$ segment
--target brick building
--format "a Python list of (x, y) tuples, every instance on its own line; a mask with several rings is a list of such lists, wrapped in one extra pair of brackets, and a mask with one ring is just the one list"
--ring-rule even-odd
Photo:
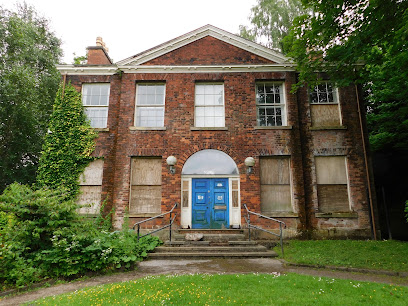
[[(106, 199), (105, 211), (114, 207), (113, 223), (115, 228), (122, 228), (125, 214), (129, 214), (130, 223), (168, 211), (178, 202), (176, 225), (185, 228), (245, 228), (243, 203), (251, 210), (284, 221), (287, 225), (286, 236), (293, 236), (309, 230), (319, 236), (370, 236), (370, 204), (367, 199), (368, 182), (358, 106), (359, 101), (355, 87), (334, 88), (328, 80), (313, 89), (302, 88), (295, 93), (291, 93), (291, 87), (296, 81), (297, 75), (294, 64), (281, 54), (212, 26), (208, 25), (114, 64), (111, 60), (102, 41), (98, 41), (97, 46), (88, 48), (88, 61), (86, 65), (61, 65), (58, 70), (82, 93), (84, 107), (93, 127), (99, 131), (95, 155), (100, 158), (87, 168), (80, 181), (82, 192), (81, 203), (94, 202), (92, 208), (84, 208), (82, 212), (93, 213), (99, 209), (100, 201)], [(272, 227), (260, 219), (259, 225)], [(150, 223), (151, 228), (164, 220), (157, 219), (156, 224)], [(172, 172), (167, 162), (175, 163)]]

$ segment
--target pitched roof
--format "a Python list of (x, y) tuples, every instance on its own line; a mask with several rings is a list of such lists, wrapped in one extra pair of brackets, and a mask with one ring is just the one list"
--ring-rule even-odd
[(211, 36), (215, 38), (252, 53), (270, 60), (278, 64), (291, 63), (290, 60), (280, 53), (263, 46), (218, 28), (211, 25), (206, 25), (202, 27), (154, 47), (115, 63), (119, 66), (137, 66), (179, 48), (198, 40), (207, 36)]

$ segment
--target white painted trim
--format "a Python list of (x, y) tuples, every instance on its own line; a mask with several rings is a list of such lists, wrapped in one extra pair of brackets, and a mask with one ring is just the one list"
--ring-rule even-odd
[(239, 72), (279, 72), (296, 71), (296, 65), (292, 64), (264, 64), (262, 65), (214, 65), (206, 66), (208, 65), (196, 66), (150, 66), (146, 65), (136, 66), (119, 66), (117, 67), (125, 73), (219, 73), (226, 72), (224, 73)]
[[(188, 178), (182, 177), (181, 182), (181, 205), (180, 214), (181, 212), (180, 221), (180, 225), (183, 229), (184, 228), (192, 227), (192, 178)], [(183, 181), (187, 181), (189, 182), (188, 193), (188, 207), (184, 207), (182, 206), (183, 200)]]
[(116, 65), (109, 66), (107, 67), (99, 66), (93, 67), (95, 66), (84, 66), (80, 67), (72, 65), (58, 65), (56, 66), (59, 72), (63, 75), (112, 75), (116, 74), (118, 69)]
[[(228, 179), (229, 183), (229, 214), (230, 226), (236, 226), (240, 228), (241, 228), (241, 207), (240, 186), (240, 178), (232, 178), (232, 177)], [(238, 182), (238, 207), (233, 208), (232, 189), (232, 181), (234, 180)]]
[(239, 179), (240, 175), (239, 174), (235, 175), (224, 175), (220, 174), (216, 175), (187, 175), (183, 174), (182, 177), (183, 178), (236, 178), (238, 177)]
[(208, 66), (140, 66), (129, 66), (101, 67), (89, 67), (91, 66), (78, 67), (70, 65), (60, 65), (56, 67), (62, 75), (114, 75), (120, 70), (124, 73), (128, 74), (131, 73), (206, 73), (228, 73), (251, 72), (292, 72), (296, 71), (296, 65), (292, 64), (266, 64), (264, 65), (230, 65)]
[[(110, 99), (110, 82), (85, 82), (83, 83), (82, 84), (81, 93), (81, 97), (83, 109), (85, 114), (86, 114), (85, 110), (88, 108), (105, 108), (107, 109), (106, 118), (106, 126), (102, 127), (94, 128), (95, 129), (104, 129), (108, 128), (109, 111)], [(108, 97), (107, 101), (107, 105), (84, 105), (84, 88), (88, 85), (101, 85), (103, 84), (107, 84), (109, 85), (108, 89), (108, 93), (107, 97)], [(86, 115), (88, 120), (91, 121), (91, 119)]]
[(242, 49), (277, 63), (287, 63), (290, 61), (284, 55), (258, 44), (233, 34), (210, 25), (207, 25), (185, 34), (158, 46), (141, 53), (118, 62), (116, 63), (119, 65), (139, 65), (177, 49), (207, 36), (210, 36)]
[(340, 97), (340, 93), (338, 88), (336, 87), (335, 86), (334, 91), (336, 93), (337, 105), (338, 103), (339, 118), (340, 126), (344, 125), (343, 124), (342, 111)]
[[(135, 104), (134, 112), (134, 116), (133, 121), (134, 127), (138, 128), (157, 129), (162, 129), (165, 127), (164, 124), (166, 107), (165, 103), (166, 99), (166, 83), (164, 82), (159, 82), (151, 81), (153, 82), (148, 81), (150, 82), (136, 83), (135, 94), (135, 99), (134, 106)], [(152, 85), (160, 85), (164, 86), (164, 91), (163, 104), (139, 104), (139, 106), (137, 102), (139, 87), (141, 85), (147, 85), (145, 84)], [(163, 125), (159, 127), (155, 127), (137, 126), (137, 119), (138, 111), (140, 111), (140, 109), (146, 107), (153, 107), (157, 108), (162, 107), (163, 109)]]
[[(225, 87), (224, 82), (201, 82), (199, 83), (195, 83), (194, 94), (194, 128), (200, 128), (198, 129), (205, 128), (203, 129), (208, 128), (214, 129), (219, 128), (226, 128), (225, 123), (225, 116), (226, 112), (225, 110), (226, 106), (225, 99)], [(197, 126), (197, 108), (204, 108), (204, 113), (205, 115), (205, 108), (208, 107), (217, 108), (217, 107), (221, 108), (220, 105), (216, 105), (214, 104), (209, 106), (205, 104), (203, 105), (197, 105), (197, 88), (198, 86), (202, 86), (205, 85), (218, 85), (222, 86), (223, 92), (222, 90), (223, 111), (224, 117), (223, 115), (224, 123), (223, 121), (223, 126)], [(206, 124), (205, 119), (208, 118), (204, 115), (204, 125)], [(212, 116), (213, 118), (216, 116)]]
[[(240, 175), (182, 175), (181, 180), (181, 197), (182, 195), (183, 189), (182, 187), (183, 181), (189, 181), (189, 202), (188, 208), (183, 208), (181, 205), (181, 220), (180, 224), (182, 228), (192, 228), (192, 178), (227, 178), (228, 180), (229, 204), (229, 225), (236, 225), (241, 226), (241, 207), (240, 184)], [(232, 207), (233, 202), (232, 197), (232, 179), (237, 180), (238, 182), (238, 198), (239, 204), (237, 208)], [(235, 219), (237, 219), (239, 223), (233, 223), (233, 213), (236, 214)], [(184, 201), (181, 199), (181, 203)]]
[[(286, 83), (284, 80), (280, 81), (274, 81), (260, 80), (255, 83), (255, 101), (257, 112), (256, 117), (257, 121), (256, 125), (257, 124), (255, 128), (269, 128), (269, 126), (259, 126), (258, 123), (258, 115), (259, 115), (258, 111), (258, 107), (279, 107), (283, 108), (282, 117), (282, 126), (273, 126), (273, 128), (277, 128), (286, 127), (288, 124), (288, 107), (286, 91)], [(258, 84), (277, 84), (281, 85), (282, 95), (284, 103), (270, 103), (266, 104), (258, 103), (257, 100), (257, 90)]]

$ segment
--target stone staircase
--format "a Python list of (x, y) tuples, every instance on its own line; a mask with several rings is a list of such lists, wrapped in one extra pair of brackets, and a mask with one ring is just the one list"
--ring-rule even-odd
[[(278, 255), (273, 251), (269, 250), (264, 246), (257, 244), (257, 242), (245, 240), (245, 236), (242, 230), (229, 229), (219, 230), (200, 230), (180, 229), (173, 237), (172, 241), (166, 241), (164, 245), (156, 248), (154, 253), (149, 253), (149, 258), (156, 259), (195, 259), (218, 258), (258, 258), (275, 257)], [(203, 239), (196, 241), (186, 240), (187, 234), (203, 234)]]

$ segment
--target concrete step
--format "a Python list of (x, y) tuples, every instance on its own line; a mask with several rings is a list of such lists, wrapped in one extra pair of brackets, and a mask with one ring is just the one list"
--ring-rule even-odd
[(227, 246), (252, 246), (257, 245), (257, 241), (249, 241), (245, 240), (241, 241), (227, 241), (224, 243), (210, 243), (210, 241), (201, 241), (203, 240), (197, 241), (192, 241), (176, 240), (178, 241), (172, 240), (174, 241), (165, 241), (164, 245), (167, 246), (186, 246), (199, 245), (203, 245), (207, 246), (211, 244), (212, 245), (216, 244), (217, 245), (222, 246), (220, 245)]
[[(238, 241), (242, 241), (246, 240), (244, 234), (225, 234), (213, 233), (207, 234), (208, 233), (204, 234), (202, 241), (206, 241), (219, 242)], [(185, 239), (185, 233), (184, 235), (178, 234), (174, 234), (173, 237), (175, 241), (184, 241)]]
[(231, 245), (239, 245), (243, 246), (250, 245), (255, 245), (259, 244), (255, 241), (241, 240), (243, 241), (228, 241), (228, 244)]
[(272, 251), (266, 251), (264, 252), (237, 252), (233, 253), (227, 252), (198, 253), (192, 252), (194, 253), (182, 252), (167, 252), (149, 253), (147, 258), (156, 259), (195, 259), (218, 258), (260, 258), (273, 257), (277, 257), (276, 253)]
[(210, 245), (210, 241), (188, 241), (181, 240), (177, 241), (165, 241), (164, 245), (170, 247), (184, 246), (201, 245), (206, 246)]
[(165, 252), (167, 253), (172, 252), (176, 252), (197, 253), (201, 254), (206, 253), (225, 253), (250, 252), (248, 253), (255, 252), (263, 252), (268, 251), (266, 247), (258, 245), (250, 246), (195, 246), (191, 246), (185, 245), (183, 246), (166, 246), (156, 247), (155, 253), (161, 253)]

